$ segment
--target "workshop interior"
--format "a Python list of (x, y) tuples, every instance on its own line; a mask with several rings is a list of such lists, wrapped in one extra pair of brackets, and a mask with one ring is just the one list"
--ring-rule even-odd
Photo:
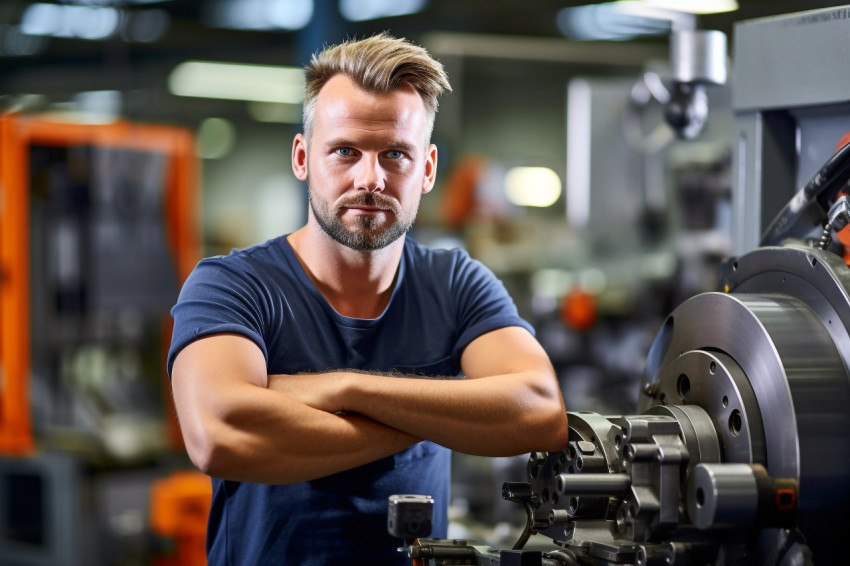
[(173, 306), (182, 282), (199, 260), (295, 230), (306, 220), (306, 191), (288, 166), (292, 136), (300, 130), (303, 66), (321, 46), (383, 31), (418, 42), (445, 65), (454, 90), (441, 101), (432, 139), (440, 153), (436, 189), (424, 198), (411, 236), (432, 247), (462, 247), (502, 279), (557, 370), (569, 417), (569, 442), (562, 450), (495, 459), (453, 454), (449, 539), (429, 538), (430, 494), (398, 494), (387, 501), (388, 528), (413, 566), (828, 565), (843, 564), (850, 517), (850, 95), (846, 38), (850, 32), (850, 7), (798, 0), (638, 0), (598, 3), (569, 0), (392, 0), (2, 0), (0, 9), (0, 564), (11, 566), (202, 566), (210, 483), (185, 456), (165, 369)]

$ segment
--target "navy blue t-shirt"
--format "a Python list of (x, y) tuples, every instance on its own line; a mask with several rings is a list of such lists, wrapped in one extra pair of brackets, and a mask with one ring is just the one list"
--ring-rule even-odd
[[(533, 332), (531, 326), (521, 318), (503, 285), (487, 268), (461, 250), (431, 250), (407, 237), (394, 289), (384, 313), (377, 319), (358, 319), (342, 316), (331, 307), (304, 271), (284, 235), (260, 245), (201, 261), (187, 280), (172, 311), (175, 326), (168, 358), (169, 375), (175, 356), (194, 339), (217, 333), (237, 333), (254, 341), (265, 355), (269, 374), (307, 373), (341, 369), (393, 372), (424, 377), (459, 378), (461, 353), (472, 340), (490, 331), (507, 326), (521, 326)], [(359, 559), (382, 565), (409, 564), (409, 559), (396, 550), (400, 543), (386, 532), (387, 499), (391, 494), (430, 494), (435, 500), (432, 537), (446, 537), (450, 471), (450, 450), (426, 440), (391, 457), (316, 480), (290, 485), (264, 485), (213, 478), (213, 500), (208, 527), (207, 548), (209, 565), (237, 565), (358, 563)]]

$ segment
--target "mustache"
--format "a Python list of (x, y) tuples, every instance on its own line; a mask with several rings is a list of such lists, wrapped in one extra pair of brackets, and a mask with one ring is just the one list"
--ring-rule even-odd
[(396, 208), (395, 202), (391, 199), (380, 194), (370, 193), (358, 195), (339, 201), (339, 206), (344, 207), (354, 207), (361, 206), (372, 207), (394, 211)]

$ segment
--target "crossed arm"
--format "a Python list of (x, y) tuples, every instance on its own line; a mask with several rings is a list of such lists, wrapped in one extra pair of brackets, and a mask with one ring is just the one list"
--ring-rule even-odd
[(352, 468), (398, 452), (424, 438), (458, 451), (485, 456), (504, 456), (539, 450), (561, 450), (567, 442), (567, 421), (563, 401), (548, 357), (530, 333), (516, 326), (492, 331), (472, 341), (463, 353), (461, 364), (466, 380), (434, 380), (345, 372), (269, 376), (261, 350), (247, 338), (234, 335), (215, 335), (192, 342), (176, 358), (172, 372), (173, 395), (189, 457), (201, 470), (224, 479), (281, 484), (310, 480)]

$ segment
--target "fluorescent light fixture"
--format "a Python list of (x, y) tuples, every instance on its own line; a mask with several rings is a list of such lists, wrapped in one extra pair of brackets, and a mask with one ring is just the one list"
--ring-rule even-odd
[(427, 0), (339, 0), (339, 11), (344, 18), (350, 21), (363, 21), (381, 18), (409, 15), (422, 11), (427, 4)]
[(557, 13), (556, 26), (563, 36), (576, 40), (599, 40), (622, 41), (644, 36), (667, 34), (674, 30), (692, 29), (696, 28), (696, 17), (694, 13), (665, 6), (685, 5), (675, 0), (656, 0), (660, 2), (667, 2), (664, 7), (655, 4), (655, 0), (619, 0), (621, 1), (564, 8)]
[(253, 65), (200, 61), (187, 61), (179, 65), (173, 70), (168, 79), (169, 90), (174, 94), (180, 96), (297, 104), (302, 102), (305, 80), (303, 68), (262, 65)]
[(206, 20), (213, 26), (236, 29), (263, 30), (297, 30), (306, 27), (312, 19), (314, 11), (314, 0), (218, 0), (205, 7)]
[(642, 0), (638, 3), (651, 7), (680, 12), (695, 14), (708, 14), (729, 12), (738, 10), (739, 6), (737, 0)]
[(576, 6), (561, 9), (557, 15), (556, 26), (563, 35), (574, 40), (626, 40), (641, 36), (665, 34), (670, 32), (672, 26), (669, 19), (647, 16), (631, 13), (627, 8), (626, 3), (608, 3), (603, 4)]
[[(93, 5), (108, 6), (116, 4), (115, 0), (65, 0), (65, 3), (72, 4), (92, 6)], [(123, 4), (133, 4), (137, 5), (148, 4), (153, 4), (165, 2), (170, 0), (124, 0)]]
[(557, 173), (548, 167), (514, 167), (507, 172), (504, 183), (505, 192), (511, 203), (521, 206), (540, 207), (549, 207), (557, 201), (561, 193), (561, 180)]
[(591, 199), (591, 126), (590, 122), (592, 98), (590, 85), (586, 80), (578, 78), (569, 81), (567, 99), (567, 160), (566, 183), (566, 213), (568, 224), (575, 229), (584, 228), (589, 223)]
[(302, 120), (302, 106), (299, 104), (277, 103), (252, 101), (248, 103), (248, 111), (252, 118), (259, 122), (277, 123), (300, 124)]
[(110, 37), (118, 30), (120, 22), (120, 12), (114, 8), (62, 5), (43, 3), (34, 3), (27, 7), (21, 17), (21, 32), (32, 35), (48, 36), (94, 40), (101, 40)]

